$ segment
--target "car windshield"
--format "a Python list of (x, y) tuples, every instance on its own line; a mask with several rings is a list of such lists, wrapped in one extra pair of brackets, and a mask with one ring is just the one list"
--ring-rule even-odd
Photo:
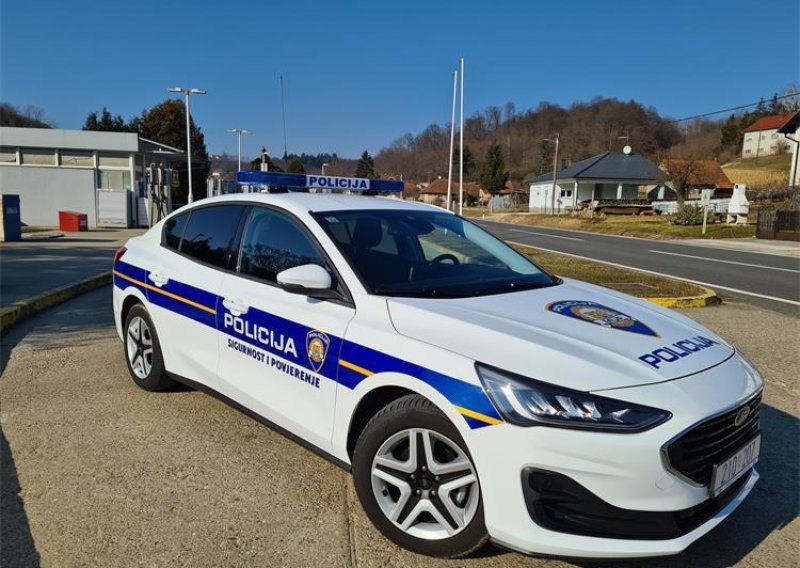
[(346, 258), (370, 293), (383, 295), (419, 297), (465, 297), (503, 293), (555, 285), (561, 281), (542, 270), (526, 257), (471, 222), (446, 212), (407, 210), (350, 210), (315, 213), (315, 217)]

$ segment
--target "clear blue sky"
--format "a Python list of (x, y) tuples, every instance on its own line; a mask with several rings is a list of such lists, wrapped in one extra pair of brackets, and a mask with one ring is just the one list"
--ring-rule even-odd
[(237, 126), (255, 131), (245, 139), (245, 154), (254, 155), (262, 144), (280, 157), (282, 146), (279, 75), (284, 75), (289, 152), (330, 152), (352, 157), (367, 149), (374, 153), (406, 132), (416, 133), (432, 122), (449, 123), (452, 77), (460, 56), (466, 57), (466, 114), (512, 100), (520, 111), (548, 101), (564, 105), (598, 96), (634, 99), (676, 118), (751, 102), (800, 82), (798, 0), (558, 1), (553, 2), (464, 0), (452, 2), (425, 0), (337, 2), (218, 2), (5, 0), (0, 6), (0, 96), (6, 103), (40, 106), (59, 128), (80, 128), (88, 112), (105, 106), (127, 118), (167, 98), (166, 88), (173, 85), (206, 88), (209, 94), (192, 98), (193, 117), (205, 133), (209, 153), (236, 153), (236, 138), (226, 130)]

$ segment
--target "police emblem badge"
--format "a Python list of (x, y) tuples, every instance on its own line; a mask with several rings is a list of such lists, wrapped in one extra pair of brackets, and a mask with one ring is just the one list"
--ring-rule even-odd
[(330, 338), (324, 333), (317, 330), (312, 330), (307, 333), (306, 342), (307, 353), (310, 365), (315, 372), (319, 372), (324, 364), (330, 344)]
[(555, 313), (596, 324), (602, 327), (611, 328), (634, 333), (656, 337), (660, 337), (658, 333), (642, 322), (628, 315), (613, 309), (591, 301), (572, 300), (549, 303), (545, 309)]

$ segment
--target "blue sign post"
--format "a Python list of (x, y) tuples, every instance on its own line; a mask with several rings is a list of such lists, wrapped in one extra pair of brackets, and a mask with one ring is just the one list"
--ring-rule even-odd
[(21, 226), (20, 199), (18, 195), (3, 194), (0, 198), (2, 201), (2, 223), (3, 241), (9, 242), (21, 240)]

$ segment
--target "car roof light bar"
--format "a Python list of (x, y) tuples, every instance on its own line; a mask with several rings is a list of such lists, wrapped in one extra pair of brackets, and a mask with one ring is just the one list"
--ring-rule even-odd
[(401, 192), (404, 188), (404, 182), (402, 181), (349, 177), (275, 172), (265, 172), (253, 170), (245, 170), (237, 172), (237, 184), (253, 186), (264, 186), (269, 191), (307, 191), (311, 188), (318, 188), (335, 192), (346, 190), (357, 192), (371, 193), (384, 192)]

